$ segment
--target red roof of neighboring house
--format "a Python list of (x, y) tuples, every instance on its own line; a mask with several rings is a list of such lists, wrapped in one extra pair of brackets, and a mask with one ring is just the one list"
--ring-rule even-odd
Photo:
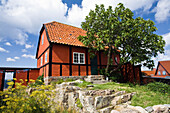
[(170, 71), (170, 60), (168, 61), (159, 61), (159, 62), (164, 68), (168, 73), (169, 75)]
[(141, 71), (143, 72), (147, 75), (145, 76), (154, 76), (155, 74), (156, 69), (154, 67), (152, 71)]
[(85, 36), (86, 36), (86, 31), (80, 28), (68, 25), (53, 21), (53, 22), (48, 23), (44, 24), (46, 27), (46, 28), (49, 38), (50, 41), (56, 43), (71, 45), (78, 46), (84, 46), (85, 48), (85, 45), (76, 38), (80, 36), (78, 35)]

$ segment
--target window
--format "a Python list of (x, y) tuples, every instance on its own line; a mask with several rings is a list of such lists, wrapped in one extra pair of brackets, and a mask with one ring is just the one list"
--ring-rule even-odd
[(161, 75), (161, 73), (162, 72), (158, 71), (158, 75)]
[(163, 71), (163, 75), (166, 75), (166, 71)]
[(42, 35), (42, 46), (44, 42), (44, 35)]
[(85, 57), (84, 53), (81, 53), (73, 52), (73, 63), (80, 64), (85, 64)]
[(45, 62), (47, 62), (47, 53), (46, 51), (45, 58)]
[(41, 57), (41, 66), (43, 62), (43, 57)]

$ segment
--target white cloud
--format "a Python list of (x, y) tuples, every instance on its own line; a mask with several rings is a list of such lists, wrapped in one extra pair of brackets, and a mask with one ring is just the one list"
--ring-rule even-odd
[(15, 0), (5, 0), (2, 2), (1, 0), (0, 11), (1, 18), (0, 21), (0, 33), (1, 31), (0, 37), (4, 39), (5, 39), (9, 38), (14, 40), (16, 43), (17, 44), (23, 45), (25, 44), (28, 37), (27, 33), (33, 34), (37, 34), (39, 31), (42, 24), (51, 21), (55, 21), (53, 20), (64, 22), (65, 20), (65, 15), (67, 11), (67, 5), (62, 3), (62, 1), (60, 0)]
[(139, 9), (143, 8), (143, 11), (147, 11), (151, 8), (154, 1), (155, 0), (148, 0), (150, 1), (146, 0), (83, 0), (80, 8), (79, 6), (78, 8), (77, 4), (73, 4), (71, 9), (68, 10), (67, 22), (73, 25), (75, 25), (79, 27), (82, 21), (84, 21), (85, 17), (86, 16), (87, 16), (91, 8), (93, 11), (95, 8), (95, 4), (99, 4), (97, 5), (104, 4), (106, 9), (107, 8), (109, 7), (107, 6), (112, 6), (112, 8), (115, 8), (116, 7), (118, 3), (122, 3), (127, 7), (133, 11)]
[(16, 60), (12, 58), (8, 57), (10, 58), (6, 58), (6, 61), (9, 61), (7, 62), (11, 61), (15, 62)]
[(20, 57), (14, 57), (14, 59), (20, 59)]
[(163, 35), (162, 34), (164, 41), (165, 39), (166, 45), (167, 46), (169, 46), (170, 44), (170, 32), (168, 33), (167, 33)]
[(153, 12), (156, 12), (155, 16), (155, 20), (159, 22), (160, 22), (164, 21), (170, 17), (170, 0), (159, 0), (157, 4), (157, 7), (153, 9)]
[(25, 44), (25, 47), (26, 49), (34, 47), (32, 46), (34, 45)]
[(6, 42), (5, 45), (10, 46), (12, 46), (10, 42)]
[(27, 50), (26, 49), (22, 49), (22, 52), (27, 52)]
[[(1, 0), (0, 11), (1, 18), (0, 21), (0, 39), (10, 39), (15, 40), (16, 44), (25, 45), (28, 38), (28, 34), (26, 33), (34, 34), (38, 34), (39, 31), (43, 23), (51, 22), (52, 21), (56, 21), (74, 25), (75, 26), (80, 26), (81, 22), (84, 21), (85, 16), (87, 16), (90, 10), (95, 8), (95, 4), (103, 4), (107, 7), (112, 4), (113, 8), (119, 3), (119, 2), (124, 3), (125, 6), (130, 8), (132, 10), (136, 10), (142, 7), (144, 11), (148, 10), (151, 7), (154, 0), (148, 0), (150, 1), (144, 0), (93, 0), (83, 0), (81, 6), (82, 7), (80, 7), (75, 4), (72, 5), (72, 8), (68, 9), (68, 8), (67, 5), (62, 2), (62, 0), (3, 0), (2, 2)], [(67, 10), (68, 10), (68, 16), (66, 16)]]
[(10, 52), (5, 49), (1, 47), (0, 48), (0, 52), (5, 52), (7, 53)]
[(35, 59), (35, 56), (28, 54), (23, 54), (22, 57), (28, 58)]

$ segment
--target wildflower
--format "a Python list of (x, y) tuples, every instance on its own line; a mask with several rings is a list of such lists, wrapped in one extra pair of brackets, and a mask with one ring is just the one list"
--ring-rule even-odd
[(13, 78), (13, 80), (18, 80), (15, 78)]
[(7, 83), (10, 87), (11, 86), (15, 83), (12, 81)]
[(5, 106), (1, 106), (0, 109), (6, 108), (5, 107)]
[(31, 79), (30, 80), (31, 82), (35, 82), (35, 80)]

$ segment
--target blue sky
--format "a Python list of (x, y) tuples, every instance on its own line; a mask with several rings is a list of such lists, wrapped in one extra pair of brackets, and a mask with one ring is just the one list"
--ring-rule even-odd
[(170, 6), (170, 0), (112, 0), (0, 0), (0, 67), (36, 67), (36, 61), (35, 57), (40, 29), (41, 29), (43, 23), (51, 22), (52, 21), (56, 21), (75, 26), (80, 27), (81, 23), (88, 14), (89, 10), (95, 8), (95, 4), (104, 4), (106, 8), (109, 6), (115, 7), (119, 2), (123, 3), (126, 7), (130, 8), (134, 13), (134, 18), (140, 16), (146, 19), (150, 19), (154, 21), (155, 25), (158, 29), (156, 33), (163, 36), (166, 42), (165, 50), (165, 54), (159, 54), (159, 57), (153, 58), (155, 61), (155, 65), (157, 65), (157, 61), (162, 60), (170, 60)]

